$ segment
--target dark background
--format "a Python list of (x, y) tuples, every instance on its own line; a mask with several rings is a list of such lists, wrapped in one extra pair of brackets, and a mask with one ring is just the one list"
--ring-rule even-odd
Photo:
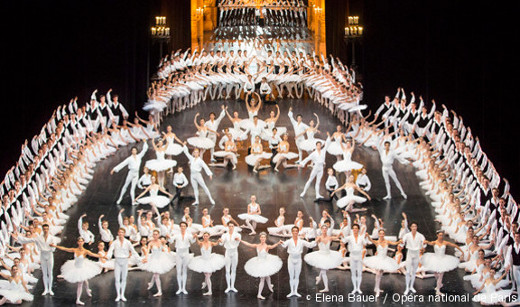
[[(350, 52), (342, 38), (347, 15), (359, 15), (365, 30), (362, 46), (357, 48), (356, 59), (363, 76), (366, 102), (374, 109), (382, 101), (384, 94), (393, 96), (398, 85), (422, 95), (427, 102), (435, 98), (439, 108), (442, 103), (464, 117), (464, 121), (480, 139), (482, 147), (503, 177), (510, 179), (513, 195), (518, 191), (520, 184), (520, 160), (516, 145), (518, 140), (516, 87), (518, 87), (517, 52), (518, 39), (517, 6), (505, 1), (483, 1), (345, 0), (326, 0), (327, 52), (337, 55), (345, 62), (349, 62)], [(139, 109), (146, 99), (147, 71), (154, 72), (158, 57), (158, 46), (151, 44), (148, 30), (155, 16), (165, 12), (172, 26), (172, 48), (177, 49), (189, 46), (189, 0), (168, 1), (106, 0), (87, 1), (0, 1), (1, 67), (1, 100), (2, 112), (0, 124), (3, 148), (0, 154), (0, 176), (18, 160), (20, 143), (38, 132), (57, 106), (77, 95), (83, 104), (97, 87), (102, 94), (112, 87), (129, 110)]]

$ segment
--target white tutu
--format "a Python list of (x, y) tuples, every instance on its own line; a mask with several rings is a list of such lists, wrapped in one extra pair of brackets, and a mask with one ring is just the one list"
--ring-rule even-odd
[(316, 143), (318, 142), (322, 143), (322, 145), (326, 142), (320, 139), (314, 138), (312, 139), (307, 139), (299, 143), (299, 147), (300, 149), (305, 151), (310, 152), (316, 149)]
[(441, 255), (434, 253), (425, 253), (422, 257), (421, 261), (425, 270), (425, 271), (429, 271), (439, 273), (451, 271), (457, 268), (459, 264), (459, 259), (453, 256), (445, 254)]
[(64, 263), (61, 268), (61, 276), (67, 281), (71, 283), (75, 283), (84, 281), (92, 278), (101, 273), (101, 267), (97, 263), (85, 258), (81, 256), (82, 257), (77, 257), (73, 260), (69, 260)]
[[(253, 119), (243, 119), (239, 122), (240, 128), (241, 128), (245, 130), (251, 129), (255, 127)], [(257, 126), (262, 127), (263, 127), (266, 125), (264, 121), (259, 119), (258, 120)]]
[(273, 163), (277, 163), (281, 156), (285, 157), (287, 160), (291, 160), (297, 158), (298, 158), (298, 154), (291, 152), (287, 152), (289, 153), (279, 153), (275, 155), (273, 159)]
[(245, 161), (248, 165), (252, 166), (256, 166), (255, 165), (259, 159), (269, 159), (272, 157), (272, 153), (262, 152), (264, 153), (258, 154), (251, 154), (245, 157)]
[(163, 208), (167, 206), (170, 202), (170, 198), (160, 195), (156, 195), (158, 196), (148, 196), (140, 198), (136, 201), (140, 204), (149, 204), (153, 203), (157, 208)]
[(265, 223), (269, 220), (268, 219), (260, 215), (257, 215), (253, 214), (253, 215), (245, 213), (241, 213), (243, 214), (239, 214), (238, 217), (239, 218), (243, 220), (250, 220), (255, 221), (255, 222), (264, 224)]
[(379, 255), (367, 257), (363, 260), (363, 264), (368, 267), (375, 270), (381, 270), (387, 272), (396, 272), (399, 267), (399, 266), (396, 261), (396, 260), (390, 257), (385, 254)]
[(212, 140), (206, 137), (191, 137), (187, 139), (187, 142), (191, 145), (197, 148), (205, 149), (209, 149), (215, 147), (215, 142)]
[(248, 134), (244, 131), (240, 129), (230, 128), (229, 127), (229, 131), (232, 136), (233, 139), (236, 140), (245, 140), (248, 138)]
[(339, 208), (343, 208), (347, 206), (351, 201), (354, 201), (356, 203), (362, 203), (366, 202), (367, 199), (366, 198), (354, 195), (348, 195), (340, 199), (336, 202), (336, 204)]
[(285, 237), (290, 237), (291, 235), (291, 230), (293, 226), (294, 228), (294, 224), (290, 224), (288, 225), (284, 225), (280, 227), (268, 227), (267, 230), (269, 234), (269, 235)]
[(484, 288), (483, 292), (478, 294), (474, 296), (472, 300), (475, 302), (478, 302), (482, 304), (493, 305), (498, 304), (502, 302), (506, 302), (507, 298), (512, 294), (512, 290), (495, 290), (493, 285), (488, 285)]
[(342, 161), (337, 161), (333, 166), (334, 169), (338, 172), (349, 172), (347, 171), (362, 169), (364, 166), (358, 162), (345, 160), (340, 160)]
[(199, 273), (212, 273), (217, 271), (223, 268), (225, 264), (225, 258), (223, 255), (212, 253), (208, 255), (195, 256), (189, 263), (188, 266), (189, 269)]
[(153, 160), (148, 160), (145, 165), (149, 170), (160, 172), (163, 171), (170, 169), (176, 166), (177, 165), (177, 161), (168, 159), (151, 159)]
[(327, 270), (335, 268), (339, 266), (343, 261), (343, 257), (340, 252), (336, 251), (324, 250), (319, 250), (306, 254), (304, 257), (305, 262), (314, 267), (321, 269)]
[(165, 151), (165, 154), (168, 155), (172, 155), (176, 156), (183, 152), (183, 146), (180, 145), (175, 143), (170, 143), (167, 147)]
[(331, 142), (328, 147), (327, 150), (328, 153), (335, 156), (342, 155), (343, 155), (343, 149), (342, 149), (340, 144), (339, 143), (335, 141), (336, 142)]
[(244, 266), (244, 269), (248, 275), (259, 278), (264, 277), (270, 276), (276, 274), (281, 269), (283, 264), (282, 260), (278, 256), (269, 254), (265, 250), (260, 252), (258, 256), (252, 258), (247, 261)]
[(154, 247), (151, 253), (148, 257), (147, 262), (139, 264), (139, 269), (153, 273), (163, 274), (168, 272), (174, 268), (176, 263), (176, 257), (171, 253), (163, 252), (158, 247)]
[(101, 268), (110, 270), (114, 270), (115, 266), (115, 260), (113, 259), (103, 262), (99, 261), (98, 264)]
[(33, 295), (25, 291), (21, 282), (18, 284), (13, 281), (11, 281), (8, 286), (7, 284), (6, 288), (0, 289), (0, 295), (1, 297), (5, 297), (8, 301), (14, 303), (21, 300), (26, 301), (33, 301)]

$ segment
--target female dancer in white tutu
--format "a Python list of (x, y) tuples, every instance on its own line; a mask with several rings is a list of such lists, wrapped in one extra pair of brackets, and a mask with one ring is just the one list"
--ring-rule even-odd
[(200, 126), (197, 122), (197, 118), (201, 114), (197, 113), (194, 119), (194, 123), (196, 127), (198, 132), (197, 131), (198, 136), (188, 138), (187, 141), (190, 145), (201, 149), (200, 156), (203, 157), (204, 152), (208, 149), (215, 147), (215, 142), (208, 137), (208, 133), (211, 132), (218, 136), (221, 135), (217, 132), (212, 130), (205, 125), (205, 120), (201, 118), (200, 121)]
[(343, 155), (342, 145), (341, 144), (344, 139), (346, 141), (345, 135), (342, 131), (342, 127), (341, 125), (337, 125), (336, 130), (332, 135), (331, 137), (334, 141), (329, 146), (327, 150), (328, 153), (337, 157), (337, 161), (340, 161)]
[(352, 154), (354, 150), (355, 146), (355, 139), (347, 139), (346, 145), (340, 143), (343, 153), (343, 160), (336, 162), (332, 167), (338, 172), (350, 173), (353, 170), (359, 170), (363, 168), (363, 165), (357, 162), (351, 160)]
[(329, 292), (328, 283), (327, 270), (335, 268), (339, 266), (343, 262), (343, 257), (340, 252), (330, 250), (330, 246), (332, 241), (337, 239), (336, 237), (332, 237), (328, 235), (328, 228), (326, 224), (321, 225), (321, 236), (316, 237), (315, 241), (320, 250), (309, 253), (304, 256), (304, 260), (310, 265), (319, 269), (320, 269), (320, 273), (316, 278), (316, 284), (323, 280), (324, 288), (318, 292)]
[(295, 164), (288, 164), (287, 161), (290, 160), (294, 159), (298, 157), (298, 154), (289, 151), (290, 147), (288, 140), (288, 134), (284, 134), (282, 138), (282, 141), (278, 144), (277, 151), (278, 152), (273, 158), (272, 162), (276, 164), (274, 169), (277, 173), (279, 171), (278, 168), (281, 165), (283, 165), (285, 169), (290, 168), (294, 168), (298, 166)]
[(0, 273), (0, 277), (1, 277), (7, 280), (7, 286), (0, 288), (0, 295), (3, 299), (0, 299), (0, 305), (4, 305), (5, 303), (16, 304), (20, 304), (24, 301), (33, 301), (33, 295), (28, 292), (27, 283), (23, 280), (22, 275), (19, 271), (19, 266), (13, 265), (10, 270), (10, 275)]
[(284, 237), (290, 237), (291, 235), (291, 228), (295, 225), (293, 224), (286, 225), (284, 224), (285, 220), (285, 213), (286, 211), (284, 207), (279, 208), (279, 215), (275, 221), (274, 220), (275, 227), (269, 227), (267, 228), (269, 235)]
[(253, 172), (257, 173), (259, 169), (260, 170), (271, 167), (269, 166), (271, 165), (261, 165), (261, 161), (266, 159), (270, 159), (272, 157), (272, 153), (268, 153), (263, 151), (263, 147), (260, 136), (256, 136), (253, 144), (251, 147), (251, 154), (245, 157), (245, 160), (248, 165), (253, 166)]
[(71, 283), (78, 283), (77, 288), (77, 295), (76, 304), (81, 305), (85, 304), (80, 300), (84, 284), (85, 286), (88, 297), (92, 297), (92, 292), (89, 286), (88, 280), (101, 273), (101, 267), (96, 263), (86, 258), (87, 255), (91, 257), (99, 258), (99, 256), (84, 248), (84, 240), (80, 236), (77, 240), (78, 248), (70, 248), (54, 245), (51, 246), (60, 250), (74, 254), (74, 260), (69, 260), (62, 265), (61, 270), (61, 276), (67, 281)]
[(275, 127), (278, 129), (276, 131), (278, 135), (282, 135), (286, 133), (287, 129), (285, 127), (276, 127), (276, 125), (280, 115), (280, 110), (278, 105), (276, 105), (277, 111), (276, 116), (274, 110), (270, 110), (270, 117), (264, 120), (266, 124), (266, 130), (265, 128), (263, 135), (262, 133), (262, 138), (266, 141), (268, 141), (272, 136), (273, 138), (273, 130)]
[(203, 273), (205, 276), (205, 280), (202, 284), (202, 289), (205, 289), (207, 286), (208, 291), (202, 294), (205, 295), (212, 295), (212, 289), (211, 274), (223, 268), (225, 264), (225, 259), (223, 255), (212, 253), (212, 248), (220, 243), (216, 242), (209, 241), (210, 235), (208, 232), (204, 232), (202, 237), (202, 241), (197, 240), (197, 244), (200, 246), (201, 254), (202, 255), (194, 257), (189, 263), (188, 266), (189, 269), (199, 273)]
[[(173, 195), (169, 193), (156, 182), (157, 181), (155, 176), (152, 176), (151, 179), (152, 184), (145, 189), (136, 199), (136, 203), (143, 204), (149, 204), (158, 208), (163, 208), (167, 206), (170, 202), (173, 197)], [(158, 195), (159, 191), (169, 196), (167, 197), (162, 195)], [(151, 196), (142, 197), (149, 192)]]
[(485, 280), (481, 287), (473, 293), (474, 296), (472, 300), (475, 302), (481, 303), (483, 305), (492, 305), (501, 304), (505, 305), (507, 298), (512, 294), (512, 290), (499, 290), (497, 284), (509, 274), (509, 266), (506, 270), (499, 278), (495, 278), (496, 270), (491, 268), (489, 277)]
[(230, 161), (233, 167), (232, 169), (235, 170), (237, 165), (237, 147), (233, 139), (228, 139), (225, 143), (224, 147), (225, 151), (220, 151), (214, 152), (214, 156), (223, 158), (225, 160), (221, 163), (210, 163), (209, 166), (216, 167), (227, 167), (227, 166)]
[(155, 229), (152, 234), (152, 238), (148, 243), (146, 255), (143, 260), (139, 267), (142, 270), (147, 271), (153, 273), (152, 279), (148, 284), (147, 290), (149, 290), (156, 284), (158, 292), (154, 294), (155, 298), (162, 295), (162, 289), (161, 284), (160, 275), (168, 272), (174, 268), (176, 263), (175, 256), (167, 251), (165, 251), (165, 247), (166, 247), (160, 238), (160, 231), (157, 229)]
[(232, 122), (233, 126), (233, 127), (228, 129), (231, 134), (233, 139), (240, 142), (238, 143), (241, 144), (240, 140), (241, 141), (246, 140), (248, 136), (246, 131), (242, 130), (241, 125), (242, 119), (238, 117), (238, 112), (236, 111), (233, 112), (233, 118), (226, 109), (226, 113), (230, 121)]
[(257, 298), (264, 300), (266, 298), (262, 296), (262, 291), (265, 283), (266, 283), (270, 292), (274, 292), (273, 285), (270, 277), (278, 272), (282, 268), (283, 262), (279, 257), (268, 253), (268, 251), (275, 248), (283, 242), (281, 241), (269, 246), (266, 242), (267, 234), (263, 231), (260, 235), (260, 243), (256, 244), (252, 244), (242, 240), (241, 243), (251, 248), (255, 248), (257, 252), (257, 256), (248, 260), (244, 266), (244, 268), (247, 274), (254, 277), (260, 278)]
[[(239, 227), (239, 225), (237, 221), (233, 218), (229, 212), (229, 208), (225, 207), (224, 209), (223, 207), (223, 211), (222, 215), (221, 220), (223, 226), (226, 227), (226, 231), (227, 231), (228, 225), (230, 222)], [(239, 229), (235, 229), (239, 232), (241, 231), (241, 228), (237, 228)]]
[(254, 235), (256, 234), (255, 230), (258, 222), (264, 224), (269, 220), (261, 215), (261, 210), (260, 205), (256, 203), (256, 196), (252, 194), (250, 198), (251, 202), (247, 207), (247, 213), (238, 214), (238, 218), (245, 220), (246, 225), (240, 226), (243, 228), (249, 228), (251, 231), (250, 235)]
[(182, 153), (183, 149), (181, 145), (175, 143), (176, 140), (180, 144), (184, 143), (176, 136), (176, 134), (172, 132), (172, 128), (169, 124), (166, 129), (166, 133), (163, 132), (163, 137), (166, 141), (166, 145), (167, 145), (165, 153), (169, 156), (176, 156)]
[[(248, 113), (249, 118), (247, 119), (242, 120), (240, 123), (241, 128), (242, 128), (246, 130), (252, 129), (251, 128), (253, 124), (253, 118), (258, 115), (258, 113), (262, 105), (262, 101), (257, 93), (253, 93), (253, 94), (250, 99), (250, 94), (248, 93), (245, 98), (245, 103)], [(265, 125), (264, 121), (258, 120), (259, 123), (263, 128)]]
[(149, 170), (156, 171), (157, 173), (158, 184), (162, 187), (164, 187), (165, 175), (165, 171), (171, 169), (177, 165), (177, 163), (175, 160), (165, 159), (166, 147), (161, 139), (156, 145), (155, 140), (156, 139), (152, 139), (152, 144), (156, 154), (156, 159), (149, 160), (144, 164)]
[(423, 254), (421, 262), (425, 271), (433, 271), (436, 279), (436, 295), (445, 295), (440, 291), (443, 285), (442, 281), (444, 273), (453, 270), (457, 268), (459, 264), (459, 259), (453, 256), (445, 254), (446, 248), (448, 246), (455, 248), (461, 252), (461, 258), (463, 258), (464, 254), (463, 250), (457, 245), (450, 242), (444, 241), (444, 232), (440, 230), (437, 234), (437, 240), (433, 241), (426, 241), (423, 242), (429, 245), (433, 245), (434, 249), (434, 253), (427, 253)]
[(203, 214), (201, 219), (202, 225), (202, 229), (199, 231), (203, 233), (198, 236), (200, 237), (206, 232), (210, 234), (210, 236), (222, 235), (225, 231), (226, 227), (222, 225), (213, 225), (213, 220), (209, 214), (207, 208), (203, 208), (205, 209), (202, 209), (202, 214)]
[(365, 236), (376, 246), (377, 250), (375, 256), (367, 257), (363, 260), (363, 264), (369, 268), (375, 270), (376, 274), (375, 281), (375, 285), (374, 292), (376, 293), (376, 297), (378, 297), (382, 291), (380, 288), (381, 279), (384, 272), (394, 272), (398, 270), (399, 266), (396, 260), (392, 258), (387, 255), (389, 245), (398, 245), (398, 242), (389, 241), (385, 239), (385, 231), (381, 229), (378, 233), (379, 237), (377, 240), (373, 240), (368, 233), (365, 233)]
[(301, 141), (299, 147), (300, 149), (308, 152), (312, 152), (316, 147), (316, 142), (320, 141), (318, 142), (324, 143), (324, 141), (320, 139), (318, 139), (314, 137), (316, 133), (320, 133), (318, 129), (320, 124), (318, 115), (316, 113), (312, 113), (315, 115), (316, 119), (316, 125), (314, 121), (315, 120), (311, 120), (308, 127), (295, 138), (297, 139), (306, 134), (307, 138), (306, 140)]
[[(366, 211), (366, 208), (354, 209), (353, 206), (356, 203), (364, 203), (367, 199), (371, 201), (371, 197), (363, 190), (356, 185), (354, 181), (354, 175), (351, 174), (347, 179), (347, 182), (342, 186), (332, 192), (331, 197), (336, 193), (344, 189), (346, 190), (347, 194), (345, 197), (343, 197), (336, 202), (336, 205), (340, 208), (345, 208), (345, 210), (350, 212), (357, 211)], [(362, 197), (354, 195), (354, 193), (356, 190), (360, 193), (366, 196), (367, 198)]]

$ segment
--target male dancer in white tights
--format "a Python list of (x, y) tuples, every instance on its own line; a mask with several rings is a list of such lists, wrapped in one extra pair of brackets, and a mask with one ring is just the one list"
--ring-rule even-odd
[(201, 171), (204, 170), (211, 180), (213, 175), (211, 171), (207, 165), (202, 159), (199, 155), (199, 150), (197, 149), (193, 150), (193, 155), (190, 154), (185, 144), (184, 147), (184, 152), (190, 162), (190, 180), (194, 190), (195, 201), (192, 205), (199, 205), (199, 191), (198, 187), (200, 185), (207, 195), (209, 199), (211, 204), (214, 205), (215, 203), (208, 188), (207, 187), (202, 176)]
[[(225, 107), (226, 106), (222, 105), (222, 110), (218, 118), (215, 119), (215, 113), (213, 112), (210, 113), (210, 118), (209, 120), (205, 122), (205, 126), (210, 129), (208, 132), (208, 138), (212, 140), (216, 145), (217, 135), (213, 132), (210, 131), (218, 131), (221, 120), (224, 118), (225, 114)], [(215, 158), (214, 157), (214, 148), (213, 146), (210, 150), (210, 161), (212, 162), (216, 162)]]
[(313, 180), (315, 179), (315, 186), (316, 200), (323, 198), (320, 194), (320, 186), (323, 175), (325, 164), (325, 160), (328, 147), (330, 143), (330, 137), (328, 137), (325, 144), (324, 148), (322, 150), (322, 143), (319, 141), (316, 142), (316, 149), (299, 164), (298, 168), (304, 167), (308, 163), (306, 162), (312, 161), (313, 163), (312, 171), (307, 182), (306, 183), (303, 191), (300, 195), (300, 197), (304, 197)]
[(343, 238), (342, 242), (348, 245), (348, 249), (350, 253), (350, 262), (351, 276), (353, 287), (352, 294), (356, 293), (362, 294), (360, 287), (362, 279), (362, 266), (363, 250), (366, 243), (365, 237), (361, 236), (359, 233), (359, 224), (353, 224), (352, 229), (352, 233), (350, 236)]
[(227, 287), (224, 293), (227, 293), (231, 291), (238, 292), (236, 288), (235, 289), (236, 270), (238, 262), (238, 251), (237, 249), (241, 239), (241, 235), (237, 232), (234, 231), (234, 224), (230, 221), (227, 226), (228, 226), (228, 232), (223, 234), (219, 240), (220, 245), (224, 246), (226, 250), (225, 255), (225, 259), (226, 277)]
[(411, 231), (403, 236), (402, 243), (401, 245), (407, 248), (406, 273), (405, 277), (406, 281), (406, 289), (403, 295), (407, 295), (410, 291), (416, 294), (416, 291), (413, 286), (415, 281), (416, 273), (418, 268), (420, 257), (420, 251), (424, 246), (425, 237), (421, 233), (417, 232), (417, 223), (413, 222), (410, 225), (410, 229)]
[(295, 226), (291, 228), (292, 238), (283, 242), (282, 241), (282, 246), (287, 249), (289, 255), (288, 260), (288, 270), (289, 272), (291, 292), (286, 296), (289, 297), (293, 296), (302, 297), (298, 292), (299, 278), (301, 272), (302, 264), (302, 259), (303, 247), (312, 248), (316, 246), (316, 242), (309, 242), (299, 238), (299, 228)]
[(299, 157), (298, 161), (295, 163), (300, 163), (302, 159), (302, 155), (303, 153), (300, 147), (301, 142), (305, 140), (304, 133), (309, 126), (302, 122), (302, 115), (298, 114), (295, 121), (293, 116), (292, 107), (290, 107), (289, 110), (288, 115), (290, 119), (294, 129), (294, 132), (295, 136), (300, 136), (295, 139), (295, 142), (298, 149)]
[(383, 199), (391, 199), (391, 189), (389, 177), (393, 180), (395, 184), (400, 191), (404, 199), (408, 198), (407, 197), (400, 183), (397, 178), (397, 176), (392, 166), (395, 159), (401, 159), (394, 150), (391, 149), (391, 144), (389, 141), (385, 141), (383, 147), (379, 146), (378, 148), (382, 165), (382, 173), (385, 183), (386, 190), (387, 194)]
[(186, 290), (187, 272), (189, 262), (190, 258), (189, 253), (189, 248), (191, 244), (195, 242), (195, 235), (193, 235), (189, 232), (186, 231), (187, 227), (187, 222), (180, 222), (180, 232), (173, 237), (172, 238), (171, 243), (175, 243), (176, 253), (176, 262), (177, 274), (178, 290), (176, 293), (177, 295), (182, 293), (185, 294), (189, 294)]
[(134, 204), (135, 200), (135, 188), (137, 184), (139, 177), (139, 171), (142, 159), (148, 149), (148, 145), (144, 139), (143, 141), (143, 147), (140, 153), (138, 155), (136, 147), (132, 147), (131, 152), (131, 156), (127, 158), (112, 169), (110, 173), (111, 175), (119, 171), (126, 166), (128, 166), (128, 173), (126, 178), (125, 183), (122, 189), (119, 197), (116, 204), (120, 204), (125, 193), (129, 185), (131, 184), (130, 192), (132, 204)]
[(117, 238), (111, 243), (108, 251), (106, 257), (108, 259), (112, 258), (112, 254), (114, 256), (115, 260), (114, 274), (115, 278), (115, 285), (117, 293), (117, 298), (114, 300), (117, 302), (121, 300), (126, 301), (125, 295), (126, 283), (128, 271), (128, 260), (131, 253), (135, 257), (139, 258), (139, 254), (135, 250), (132, 244), (129, 240), (125, 239), (125, 234), (126, 232), (124, 228), (119, 228)]

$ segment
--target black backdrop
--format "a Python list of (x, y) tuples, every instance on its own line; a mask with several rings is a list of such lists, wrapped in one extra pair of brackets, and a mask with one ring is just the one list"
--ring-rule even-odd
[[(460, 113), (479, 138), (484, 150), (495, 164), (499, 173), (511, 180), (513, 193), (520, 188), (520, 162), (517, 145), (518, 136), (515, 89), (518, 79), (516, 48), (518, 40), (516, 18), (517, 8), (506, 6), (506, 2), (476, 1), (469, 2), (440, 0), (434, 1), (392, 0), (326, 0), (327, 52), (337, 55), (346, 61), (349, 55), (343, 41), (347, 5), (351, 15), (360, 15), (365, 31), (362, 48), (358, 48), (357, 61), (363, 74), (367, 103), (372, 106), (379, 104), (384, 95), (393, 95), (397, 86), (422, 94), (428, 101), (433, 98)], [(132, 110), (140, 107), (145, 99), (147, 72), (147, 60), (150, 55), (150, 71), (154, 72), (158, 54), (158, 46), (150, 46), (148, 29), (155, 15), (166, 9), (172, 17), (172, 48), (184, 48), (189, 45), (189, 0), (95, 0), (91, 1), (0, 1), (1, 67), (1, 112), (0, 123), (2, 146), (0, 153), (0, 177), (16, 161), (22, 141), (37, 133), (56, 107), (77, 95), (83, 103), (95, 87), (104, 93), (111, 87)]]

